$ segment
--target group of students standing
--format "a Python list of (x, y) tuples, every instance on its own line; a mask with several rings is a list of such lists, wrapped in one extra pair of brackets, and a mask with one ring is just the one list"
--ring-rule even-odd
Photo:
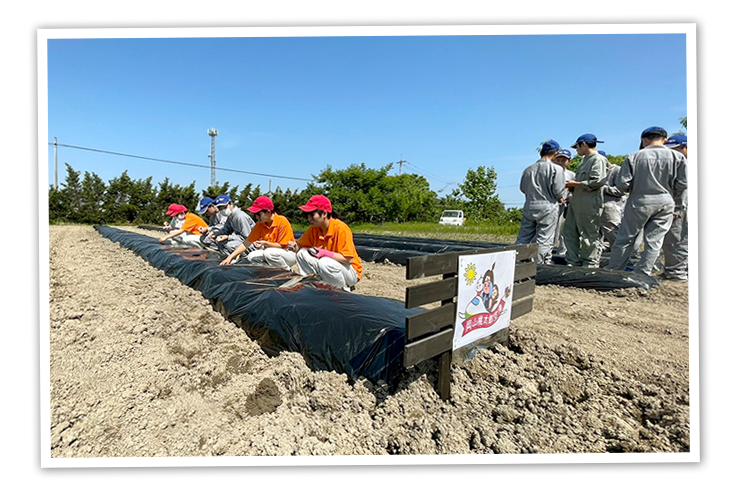
[(540, 151), (540, 159), (523, 171), (519, 189), (526, 195), (521, 227), (516, 244), (538, 243), (537, 263), (551, 263), (553, 245), (559, 240), (558, 254), (564, 255), (567, 266), (598, 268), (602, 253), (611, 250), (607, 270), (629, 270), (651, 275), (661, 251), (664, 256), (664, 279), (688, 280), (687, 245), (687, 136), (678, 134), (669, 137), (664, 128), (653, 126), (641, 132), (639, 150), (627, 156), (621, 166), (612, 165), (597, 147), (600, 142), (591, 132), (581, 135), (572, 146), (583, 159), (575, 172), (566, 169), (573, 155), (553, 140), (545, 142)]
[(349, 292), (361, 278), (363, 268), (354, 244), (352, 232), (346, 224), (337, 218), (329, 199), (323, 195), (314, 195), (300, 209), (304, 214), (310, 226), (300, 239), (296, 240), (289, 219), (275, 212), (272, 200), (267, 196), (257, 197), (247, 211), (255, 216), (255, 220), (233, 203), (228, 195), (220, 195), (215, 198), (205, 197), (199, 203), (198, 212), (208, 220), (188, 211), (186, 207), (172, 203), (166, 214), (172, 217), (170, 223), (164, 223), (164, 229), (171, 232), (159, 240), (160, 244), (170, 240), (174, 243), (218, 251), (226, 256), (219, 265), (234, 264), (242, 258), (247, 262), (268, 265), (290, 271), (296, 270), (301, 276), (317, 276), (320, 280)]

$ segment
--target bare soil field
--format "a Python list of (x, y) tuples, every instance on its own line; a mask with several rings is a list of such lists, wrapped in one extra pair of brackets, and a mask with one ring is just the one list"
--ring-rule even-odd
[[(652, 291), (626, 290), (607, 293), (552, 286), (537, 286), (533, 312), (512, 322), (509, 347), (496, 346), (452, 367), (451, 401), (442, 401), (435, 391), (436, 365), (429, 360), (411, 371), (394, 394), (383, 384), (349, 380), (343, 374), (310, 371), (300, 354), (286, 353), (270, 358), (243, 331), (217, 313), (198, 291), (191, 289), (87, 226), (50, 226), (50, 428), (50, 456), (70, 458), (91, 457), (436, 454), (652, 452), (688, 452), (690, 447), (688, 283), (666, 282)], [(404, 267), (387, 264), (365, 263), (364, 277), (353, 294), (376, 295), (404, 301)], [(122, 227), (158, 237), (161, 233)]]

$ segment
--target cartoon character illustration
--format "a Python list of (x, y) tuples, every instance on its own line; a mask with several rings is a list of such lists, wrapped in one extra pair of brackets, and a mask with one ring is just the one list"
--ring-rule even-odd
[(458, 316), (467, 319), (473, 316), (478, 315), (483, 313), (487, 313), (487, 310), (480, 295), (476, 295), (467, 305), (464, 312), (460, 312)]
[(479, 261), (467, 258), (461, 258), (459, 270), (464, 280), (460, 279), (458, 285), (458, 300), (463, 301), (458, 306), (457, 318), (455, 324), (454, 346), (461, 346), (480, 338), (508, 325), (511, 307), (511, 295), (513, 283), (514, 263), (515, 256), (503, 251), (499, 256), (489, 257), (490, 254), (481, 256)]
[[(501, 305), (507, 306), (502, 302), (500, 302), (501, 296), (500, 289), (498, 285), (494, 283), (494, 273), (495, 263), (486, 271), (481, 279), (475, 284), (476, 295), (468, 303), (464, 311), (459, 313), (460, 318), (468, 319), (476, 315), (493, 312)], [(510, 285), (504, 290), (504, 299), (510, 296), (511, 292)]]
[(498, 287), (494, 285), (494, 275), (493, 270), (495, 267), (495, 263), (486, 271), (481, 279), (476, 284), (475, 288), (476, 292), (476, 296), (472, 298), (466, 307), (465, 312), (458, 315), (461, 317), (465, 317), (466, 319), (478, 314), (491, 312), (493, 289)]
[(481, 285), (481, 289), (479, 294), (487, 311), (490, 312), (492, 307), (492, 292), (494, 288), (497, 288), (494, 283), (494, 279), (493, 268), (495, 268), (495, 262), (491, 269), (486, 272), (483, 277)]
[(498, 285), (494, 285), (493, 288), (492, 292), (490, 296), (490, 304), (488, 308), (487, 309), (489, 313), (493, 311), (495, 308), (499, 299), (499, 290)]

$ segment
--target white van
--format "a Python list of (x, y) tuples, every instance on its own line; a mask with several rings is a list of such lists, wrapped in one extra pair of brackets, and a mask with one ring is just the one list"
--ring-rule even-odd
[(448, 225), (455, 225), (459, 226), (463, 225), (466, 219), (464, 215), (462, 210), (444, 210), (439, 220), (439, 224)]

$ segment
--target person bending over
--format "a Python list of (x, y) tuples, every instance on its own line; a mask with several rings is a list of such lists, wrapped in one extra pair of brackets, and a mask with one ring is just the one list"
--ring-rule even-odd
[(174, 209), (176, 219), (181, 222), (180, 228), (172, 230), (168, 235), (159, 239), (159, 243), (164, 243), (169, 240), (176, 244), (188, 246), (194, 246), (201, 249), (203, 247), (200, 241), (200, 235), (199, 228), (207, 224), (197, 215), (189, 212), (185, 206), (181, 205), (177, 205)]

